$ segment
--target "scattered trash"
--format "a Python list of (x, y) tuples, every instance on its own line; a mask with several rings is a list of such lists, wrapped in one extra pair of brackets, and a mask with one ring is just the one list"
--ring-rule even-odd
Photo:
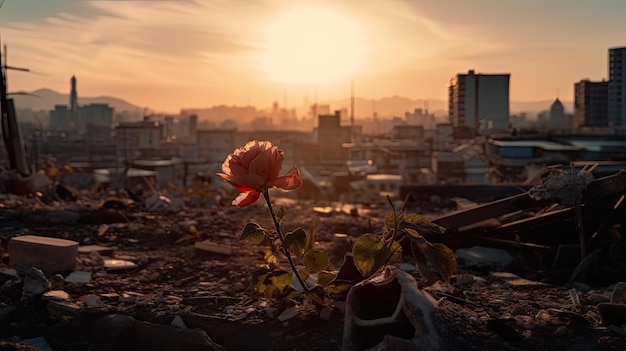
[(107, 271), (114, 271), (127, 270), (137, 268), (137, 264), (134, 263), (130, 261), (125, 260), (111, 259), (108, 259), (104, 260), (104, 269)]
[(426, 291), (417, 289), (417, 283), (413, 277), (407, 273), (392, 266), (378, 274), (352, 287), (347, 297), (344, 323), (343, 350), (362, 350), (366, 349), (387, 350), (407, 349), (434, 350), (442, 348), (441, 337), (434, 324), (433, 314), (438, 305), (435, 299)]

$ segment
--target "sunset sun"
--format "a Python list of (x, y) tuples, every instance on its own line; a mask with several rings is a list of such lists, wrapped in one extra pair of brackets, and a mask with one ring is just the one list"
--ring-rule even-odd
[(262, 52), (259, 58), (260, 69), (272, 80), (281, 82), (307, 84), (320, 84), (332, 82), (357, 72), (365, 57), (367, 47), (362, 28), (352, 19), (334, 11), (314, 8), (299, 8), (282, 14), (277, 17), (264, 29), (265, 39)]

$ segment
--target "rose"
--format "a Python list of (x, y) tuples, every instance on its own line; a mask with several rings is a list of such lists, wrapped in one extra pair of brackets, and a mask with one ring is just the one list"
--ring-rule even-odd
[(248, 142), (244, 147), (237, 149), (227, 157), (222, 166), (222, 173), (217, 174), (219, 177), (228, 182), (241, 192), (231, 203), (240, 207), (248, 206), (255, 203), (259, 198), (261, 194), (266, 194), (269, 188), (280, 188), (286, 190), (293, 190), (299, 188), (302, 184), (298, 168), (294, 165), (287, 173), (282, 176), (278, 176), (284, 160), (284, 152), (269, 141), (259, 141), (256, 140)]

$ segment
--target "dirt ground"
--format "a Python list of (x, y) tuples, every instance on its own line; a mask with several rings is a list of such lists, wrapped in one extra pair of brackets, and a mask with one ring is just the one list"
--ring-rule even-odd
[[(271, 219), (262, 203), (243, 209), (218, 203), (193, 207), (186, 203), (172, 204), (161, 212), (150, 212), (141, 207), (131, 206), (120, 209), (102, 209), (102, 202), (80, 199), (74, 203), (44, 203), (34, 198), (4, 196), (0, 207), (1, 269), (10, 268), (7, 247), (9, 239), (17, 235), (37, 235), (76, 240), (81, 246), (99, 245), (111, 248), (113, 252), (101, 254), (79, 253), (77, 270), (93, 272), (88, 283), (61, 282), (58, 289), (68, 293), (72, 308), (66, 310), (40, 297), (21, 302), (22, 284), (0, 272), (0, 349), (16, 349), (20, 340), (43, 337), (52, 350), (122, 350), (163, 349), (198, 350), (214, 349), (237, 350), (337, 350), (342, 348), (345, 303), (338, 301), (328, 313), (302, 307), (297, 315), (280, 321), (276, 316), (281, 309), (249, 289), (251, 273), (265, 264), (263, 256), (268, 244), (256, 245), (240, 242), (238, 236), (245, 223), (253, 220), (271, 229)], [(530, 281), (519, 281), (518, 277), (494, 273), (497, 269), (478, 270), (460, 266), (452, 281), (453, 290), (439, 284), (426, 288), (438, 302), (435, 318), (443, 349), (454, 350), (626, 350), (626, 333), (619, 323), (624, 311), (615, 311), (618, 327), (604, 325), (599, 308), (610, 299), (613, 286), (571, 288), (539, 272), (524, 276)], [(333, 253), (333, 234), (342, 232), (352, 237), (382, 229), (382, 218), (388, 210), (383, 203), (350, 211), (350, 206), (326, 215), (312, 210), (314, 206), (335, 204), (277, 199), (277, 205), (288, 210), (284, 222), (285, 230), (301, 227), (308, 231), (315, 229), (318, 247)], [(173, 320), (180, 320), (191, 330), (203, 330), (215, 344), (207, 348), (205, 340), (194, 344), (198, 334), (170, 333)], [(233, 248), (230, 254), (211, 253), (195, 248), (193, 244), (205, 240)], [(107, 271), (103, 266), (104, 259), (126, 260), (135, 263), (135, 267)], [(173, 336), (156, 348), (138, 337), (144, 333)], [(144, 324), (136, 325), (138, 321), (164, 327), (147, 332)], [(120, 326), (110, 322), (115, 318), (126, 321)], [(184, 338), (184, 345), (170, 339)]]

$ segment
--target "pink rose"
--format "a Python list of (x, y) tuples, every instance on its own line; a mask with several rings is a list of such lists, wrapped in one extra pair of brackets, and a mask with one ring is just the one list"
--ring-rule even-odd
[(258, 200), (262, 192), (270, 188), (280, 188), (286, 190), (293, 190), (299, 188), (302, 184), (302, 180), (300, 177), (299, 171), (295, 165), (284, 176), (278, 176), (284, 160), (284, 152), (276, 146), (274, 146), (268, 141), (255, 141), (248, 142), (243, 148), (237, 149), (227, 157), (222, 166), (223, 173), (218, 173), (217, 175), (238, 189), (241, 192), (231, 204), (241, 207), (249, 206)]

